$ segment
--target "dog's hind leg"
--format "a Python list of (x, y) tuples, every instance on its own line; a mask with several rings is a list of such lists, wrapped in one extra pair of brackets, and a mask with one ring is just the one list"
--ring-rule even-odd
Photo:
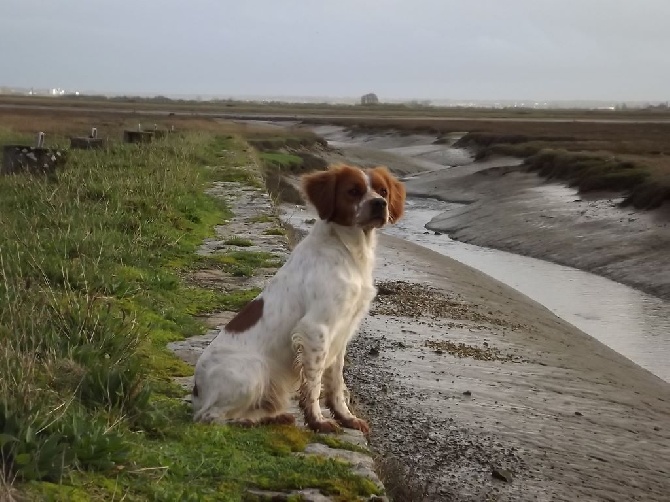
[(263, 359), (256, 354), (234, 353), (234, 354), (222, 352), (219, 358), (211, 358), (205, 363), (196, 366), (193, 400), (194, 421), (210, 423), (228, 423), (232, 420), (245, 420), (254, 421), (258, 418), (256, 411), (258, 406), (266, 392), (268, 385), (268, 374), (267, 367)]
[(255, 415), (259, 424), (264, 425), (290, 425), (295, 423), (295, 419), (294, 415), (286, 411), (290, 398), (290, 394), (286, 386), (282, 386), (282, 380), (278, 379), (277, 381), (271, 382), (265, 394), (255, 410)]

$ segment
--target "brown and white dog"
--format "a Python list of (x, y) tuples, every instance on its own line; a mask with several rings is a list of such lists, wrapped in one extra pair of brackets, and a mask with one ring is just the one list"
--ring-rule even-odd
[[(343, 368), (346, 348), (376, 293), (372, 277), (376, 239), (375, 230), (400, 218), (404, 212), (405, 188), (384, 166), (366, 170), (340, 164), (325, 171), (302, 176), (303, 193), (316, 208), (320, 219), (296, 247), (287, 261), (269, 282), (263, 292), (232, 319), (206, 349), (197, 362), (192, 400), (195, 420), (204, 422), (243, 423), (291, 423), (294, 419), (286, 410), (297, 389), (306, 425), (317, 432), (334, 432), (339, 425), (368, 432), (368, 424), (352, 414), (347, 405)], [(319, 401), (323, 383), (326, 404), (336, 421), (324, 419)]]

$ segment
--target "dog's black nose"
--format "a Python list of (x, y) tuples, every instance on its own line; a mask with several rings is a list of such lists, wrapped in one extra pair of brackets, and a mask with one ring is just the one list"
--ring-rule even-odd
[(372, 202), (372, 208), (376, 210), (380, 210), (384, 209), (387, 205), (387, 203), (385, 199), (381, 198), (374, 198)]

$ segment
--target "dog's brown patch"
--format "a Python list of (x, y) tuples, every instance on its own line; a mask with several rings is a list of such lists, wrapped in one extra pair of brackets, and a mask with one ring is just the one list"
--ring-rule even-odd
[(225, 330), (230, 333), (241, 333), (253, 327), (261, 319), (263, 314), (264, 302), (263, 298), (257, 298), (249, 303), (232, 319), (225, 325)]
[(391, 223), (395, 223), (403, 216), (405, 203), (406, 193), (404, 185), (393, 176), (385, 166), (380, 166), (367, 171), (371, 181), (371, 187), (387, 201), (389, 210), (389, 218)]
[(356, 208), (367, 191), (366, 175), (358, 168), (346, 165), (337, 165), (331, 167), (326, 171), (317, 172), (303, 176), (302, 181), (303, 191), (307, 198), (316, 208), (321, 219), (327, 221), (346, 226), (353, 226), (355, 222)]

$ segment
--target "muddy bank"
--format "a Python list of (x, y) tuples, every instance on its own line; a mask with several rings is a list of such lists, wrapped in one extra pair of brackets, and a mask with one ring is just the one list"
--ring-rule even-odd
[[(665, 451), (670, 438), (670, 386), (560, 319), (530, 299), (483, 274), (446, 257), (406, 241), (385, 235), (381, 236), (375, 278), (380, 291), (371, 311), (349, 348), (346, 377), (358, 408), (362, 409), (373, 425), (371, 444), (379, 454), (388, 489), (395, 490), (397, 500), (463, 501), (596, 500), (665, 500), (670, 489), (670, 455)], [(287, 206), (284, 218), (306, 229), (312, 212)]]
[[(495, 246), (483, 247), (451, 239), (441, 227), (432, 227), (436, 235), (425, 230), (426, 223), (456, 218), (491, 201), (506, 197), (517, 201), (514, 190), (545, 190), (535, 195), (532, 208), (524, 208), (528, 220), (539, 215), (543, 229), (555, 231), (567, 241), (563, 246), (554, 246), (552, 240), (538, 241), (537, 245), (546, 245), (548, 253), (571, 256), (573, 233), (560, 234), (561, 226), (552, 225), (553, 216), (544, 214), (550, 195), (562, 194), (567, 197), (565, 204), (569, 208), (582, 202), (575, 202), (574, 191), (557, 184), (549, 184), (519, 168), (520, 160), (515, 158), (495, 158), (473, 163), (464, 151), (453, 147), (453, 142), (460, 137), (456, 133), (444, 142), (427, 135), (408, 135), (393, 131), (382, 134), (354, 133), (334, 126), (324, 127), (315, 130), (339, 149), (334, 155), (365, 165), (374, 165), (378, 159), (367, 152), (379, 152), (394, 159), (393, 169), (404, 162), (406, 184), (410, 187), (406, 218), (390, 228), (389, 233), (450, 257), (485, 273), (537, 301), (562, 318), (666, 381), (670, 381), (670, 368), (666, 363), (670, 349), (667, 334), (670, 330), (669, 303), (661, 298), (612, 280), (602, 273), (598, 275), (560, 264), (559, 258), (547, 261), (535, 258), (518, 247), (509, 252), (497, 250)], [(518, 245), (532, 245), (535, 236), (521, 233), (529, 229), (514, 211), (498, 212), (499, 206), (494, 204), (489, 216), (496, 219), (492, 226), (486, 217), (475, 222), (485, 228), (474, 238), (483, 239), (499, 235), (506, 237), (523, 236), (512, 241)], [(607, 208), (617, 223), (622, 213), (613, 199), (593, 213), (602, 217)], [(592, 231), (586, 235), (596, 240), (588, 251), (594, 251), (597, 258), (608, 257), (598, 248), (597, 235)], [(422, 166), (406, 162), (418, 160), (434, 168), (426, 172)], [(656, 276), (651, 270), (650, 277), (663, 283), (663, 274)], [(603, 231), (610, 237), (619, 237), (606, 226)], [(636, 229), (631, 218), (626, 223), (628, 231)], [(642, 265), (649, 265), (645, 260), (649, 255), (641, 255)], [(451, 158), (452, 164), (440, 165), (447, 158)], [(509, 189), (503, 185), (508, 180), (513, 180)], [(598, 200), (586, 201), (592, 208)], [(645, 218), (658, 213), (640, 213)], [(609, 252), (616, 252), (617, 246), (610, 246)], [(629, 269), (634, 275), (638, 269), (634, 266)], [(412, 186), (417, 186), (421, 189), (412, 193)], [(578, 257), (588, 257), (588, 253), (583, 252)]]
[(495, 158), (476, 163), (470, 151), (450, 146), (460, 135), (455, 132), (445, 144), (435, 144), (436, 136), (391, 132), (353, 135), (343, 128), (335, 126), (320, 126), (312, 129), (339, 150), (329, 156), (329, 162), (347, 160), (366, 166), (385, 163), (398, 174), (405, 176), (408, 195), (418, 197), (433, 197), (444, 201), (466, 203), (463, 207), (433, 219), (427, 226), (460, 241), (542, 259), (592, 272), (670, 300), (670, 261), (667, 256), (670, 245), (670, 208), (647, 212), (617, 207), (624, 198), (619, 194), (595, 193), (582, 197), (576, 191), (558, 183), (549, 182), (533, 173), (526, 173), (516, 158)]
[[(426, 485), (429, 500), (665, 500), (670, 489), (670, 454), (665, 450), (670, 438), (667, 425), (670, 414), (670, 387), (516, 292), (464, 266), (406, 242), (384, 238), (377, 277), (379, 281), (405, 280), (419, 287), (380, 297), (350, 352), (352, 363), (349, 379), (363, 405), (383, 429), (376, 429), (372, 441), (386, 451), (394, 452)], [(512, 471), (512, 482), (501, 481), (492, 475), (492, 469)], [(451, 306), (447, 309), (430, 308), (437, 301)], [(401, 309), (400, 305), (418, 305), (414, 312)], [(436, 288), (427, 296), (426, 287)]]
[(537, 176), (514, 167), (515, 161), (508, 159), (496, 159), (460, 168), (429, 173), (407, 181), (408, 192), (416, 196), (431, 196), (444, 200), (471, 201), (468, 205), (435, 218), (426, 226), (430, 229), (446, 233), (452, 238), (461, 241), (543, 259), (595, 273), (670, 300), (670, 227), (668, 213), (661, 210), (648, 212), (619, 208), (622, 197), (618, 194), (594, 194), (582, 197), (577, 191), (555, 183), (550, 183)]
[(347, 162), (364, 167), (373, 167), (379, 165), (385, 165), (398, 175), (405, 176), (442, 168), (446, 165), (466, 165), (473, 161), (473, 155), (468, 150), (449, 147), (464, 133), (455, 133), (448, 136), (446, 143), (434, 144), (436, 137), (424, 134), (403, 134), (392, 131), (386, 133), (354, 134), (338, 126), (317, 126), (310, 129), (327, 140), (331, 150), (327, 152), (320, 152), (329, 163)]

